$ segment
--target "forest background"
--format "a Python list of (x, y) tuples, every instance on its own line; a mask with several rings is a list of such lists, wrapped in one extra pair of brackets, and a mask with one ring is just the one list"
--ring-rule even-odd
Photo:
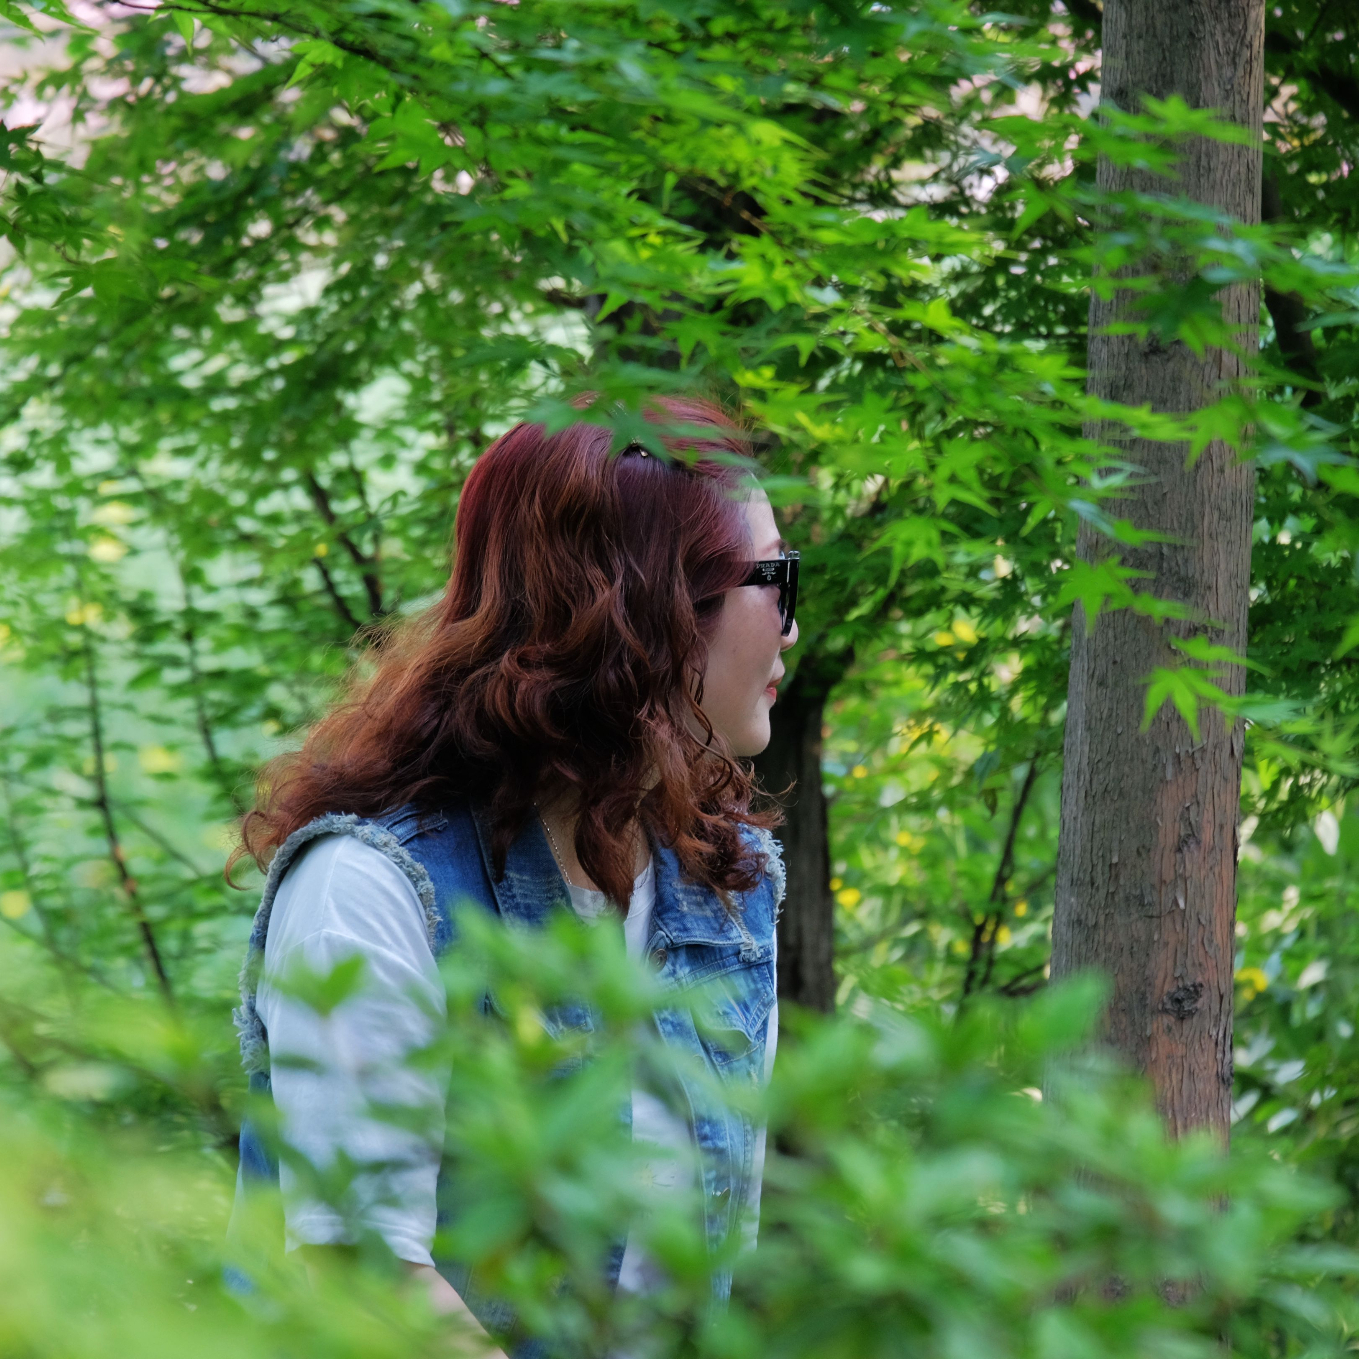
[[(802, 554), (801, 640), (764, 771), (771, 789), (799, 776), (788, 828), (792, 919), (826, 919), (834, 937), (790, 942), (785, 995), (806, 1004), (781, 1061), (765, 1240), (726, 1317), (693, 1322), (704, 1266), (681, 1228), (662, 1244), (676, 1286), (644, 1323), (678, 1353), (1208, 1353), (1227, 1332), (1246, 1353), (1337, 1353), (1350, 1343), (1359, 1187), (1359, 936), (1351, 909), (1359, 811), (1353, 808), (1359, 468), (1355, 469), (1359, 95), (1354, 13), (1334, 0), (1270, 5), (1265, 16), (1263, 224), (1236, 221), (1176, 196), (1170, 175), (1185, 146), (1235, 132), (1175, 98), (1099, 115), (1102, 12), (1088, 0), (1019, 0), (1002, 15), (946, 0), (902, 4), (310, 3), (3, 4), (1, 514), (0, 1067), (7, 1143), (0, 1327), (11, 1353), (439, 1352), (438, 1326), (369, 1259), (317, 1294), (279, 1269), (245, 1302), (218, 1285), (243, 1090), (228, 1018), (259, 876), (222, 874), (255, 769), (319, 712), (383, 624), (418, 610), (442, 588), (459, 485), (480, 450), (519, 418), (561, 423), (584, 389), (626, 443), (648, 393), (700, 389), (747, 416), (787, 535)], [(1189, 636), (1144, 682), (1147, 708), (1193, 732), (1215, 707), (1243, 730), (1232, 1157), (1196, 1140), (1165, 1144), (1145, 1093), (1105, 1066), (1084, 1066), (1064, 1102), (1038, 1093), (1099, 1009), (1092, 991), (1048, 987), (1072, 608), (1175, 618), (1122, 558), (1147, 539), (1119, 510), (1140, 470), (1101, 430), (1115, 411), (1085, 392), (1091, 282), (1122, 268), (1143, 298), (1129, 327), (1148, 345), (1232, 348), (1220, 290), (1261, 287), (1259, 347), (1245, 378), (1183, 416), (1120, 409), (1118, 422), (1146, 438), (1236, 446), (1256, 467), (1247, 691), (1229, 693), (1234, 654)], [(486, 1049), (487, 1122), (462, 1149), (499, 1165), (503, 1214), (474, 1245), (537, 1326), (586, 1351), (617, 1326), (583, 1284), (601, 1228), (564, 1189), (605, 1179), (521, 1026)], [(487, 938), (472, 955), (529, 1005), (584, 969), (622, 1023), (640, 1001), (598, 943), (564, 936), (546, 958), (523, 961)], [(1168, 177), (1161, 193), (1101, 191), (1098, 157)], [(518, 1137), (528, 1108), (557, 1112), (554, 1132)], [(1077, 553), (1082, 523), (1113, 555)], [(347, 980), (330, 978), (312, 998), (340, 1004)]]

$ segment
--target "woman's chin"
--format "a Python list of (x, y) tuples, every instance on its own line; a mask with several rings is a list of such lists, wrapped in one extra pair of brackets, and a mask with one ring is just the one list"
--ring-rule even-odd
[(734, 754), (741, 758), (753, 758), (763, 752), (771, 741), (771, 729), (767, 711), (760, 714), (737, 739), (731, 739), (729, 743)]

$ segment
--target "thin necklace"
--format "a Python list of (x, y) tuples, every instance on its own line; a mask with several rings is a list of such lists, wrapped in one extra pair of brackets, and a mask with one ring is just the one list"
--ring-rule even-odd
[(570, 887), (577, 886), (570, 879), (556, 838), (549, 824), (543, 815), (538, 804), (535, 800), (532, 804), (539, 817), (540, 822), (548, 840), (549, 846), (564, 881)]
[(556, 861), (563, 879), (568, 886), (572, 886), (565, 864), (554, 834), (550, 826), (543, 815), (536, 801), (533, 804), (548, 839), (550, 848)]

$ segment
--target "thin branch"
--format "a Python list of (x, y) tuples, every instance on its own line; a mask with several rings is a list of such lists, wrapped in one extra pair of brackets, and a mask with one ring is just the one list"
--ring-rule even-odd
[[(197, 636), (194, 624), (196, 611), (192, 591), (185, 574), (176, 539), (167, 528), (163, 539), (165, 550), (174, 565), (182, 596), (184, 622), (181, 631), (191, 683), (192, 700), (197, 730), (214, 777), (238, 814), (246, 810), (220, 756), (206, 705), (204, 677), (199, 664)], [(172, 517), (165, 497), (153, 483), (149, 482), (139, 467), (134, 465), (129, 471), (155, 509), (166, 518)]]
[(215, 779), (236, 813), (240, 816), (246, 808), (235, 781), (231, 778), (224, 765), (218, 752), (203, 692), (203, 678), (197, 660), (196, 635), (191, 626), (186, 626), (183, 633), (191, 682), (196, 726)]
[(969, 956), (961, 996), (963, 1003), (973, 992), (976, 984), (977, 972), (988, 941), (988, 931), (994, 927), (994, 918), (989, 910), (973, 921), (973, 929), (969, 947)]
[(1014, 850), (1019, 824), (1036, 780), (1040, 761), (1035, 757), (1030, 763), (1025, 779), (1014, 805), (1001, 858), (993, 882), (989, 900), (992, 905), (1000, 905), (1004, 903), (1005, 886), (1013, 872)]
[(1004, 913), (1008, 883), (1014, 868), (1014, 846), (1020, 819), (1036, 780), (1039, 762), (1036, 756), (1031, 763), (1011, 820), (1008, 836), (1001, 864), (993, 881), (992, 896), (995, 906), (995, 921), (987, 941), (986, 963), (979, 987), (984, 990), (990, 983), (996, 959), (997, 934)]
[(164, 835), (137, 815), (124, 804), (118, 804), (117, 810), (119, 815), (131, 823), (169, 856), (188, 868), (197, 878), (204, 879), (212, 875), (200, 867)]
[(133, 919), (136, 924), (158, 984), (167, 1002), (174, 1005), (173, 992), (152, 927), (145, 913), (136, 883), (127, 866), (127, 856), (118, 833), (108, 789), (103, 725), (93, 644), (86, 628), (83, 640), (90, 737), (93, 749), (95, 794), (93, 805), (100, 815), (111, 859), (119, 876), (121, 885)]
[(12, 1058), (28, 1079), (33, 1079), (38, 1075), (39, 1069), (35, 1063), (19, 1048), (12, 1035), (8, 1025), (0, 1020), (0, 1041), (9, 1052)]
[(367, 594), (370, 617), (376, 619), (385, 614), (380, 580), (376, 567), (376, 557), (362, 552), (345, 529), (341, 528), (327, 491), (312, 471), (308, 470), (303, 476), (319, 514), (357, 566)]
[(988, 908), (974, 926), (962, 995), (963, 1000), (988, 984), (994, 964), (996, 935), (1003, 918), (1006, 896), (1006, 885), (1013, 872), (1015, 842), (1019, 825), (1037, 777), (1040, 759), (1036, 756), (1031, 760), (1023, 783), (1013, 805), (1006, 836), (988, 899)]
[(1023, 970), (997, 988), (997, 993), (1014, 999), (1041, 990), (1046, 983), (1046, 978), (1026, 985), (1026, 979), (1042, 973), (1047, 965), (1044, 961)]
[(312, 559), (322, 578), (327, 591), (338, 613), (354, 632), (359, 631), (362, 626), (339, 591), (323, 559), (318, 556)]
[(206, 706), (203, 676), (198, 662), (197, 637), (193, 622), (194, 610), (192, 596), (177, 555), (172, 553), (180, 579), (184, 600), (184, 626), (182, 631), (191, 683), (192, 699), (197, 729), (215, 779), (238, 815), (244, 812), (245, 808), (234, 781), (228, 775), (221, 759)]

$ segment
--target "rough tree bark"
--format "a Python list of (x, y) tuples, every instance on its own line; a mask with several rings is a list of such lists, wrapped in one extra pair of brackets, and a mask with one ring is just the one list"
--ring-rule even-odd
[(763, 789), (779, 797), (786, 819), (775, 833), (782, 845), (787, 873), (787, 892), (778, 928), (778, 988), (780, 997), (826, 1013), (834, 1008), (835, 982), (833, 967), (833, 902), (830, 890), (827, 809), (821, 781), (822, 726), (829, 687), (800, 668), (771, 712), (771, 743), (755, 763), (757, 776)]
[[(1230, 1112), (1235, 885), (1242, 732), (1215, 711), (1202, 711), (1200, 740), (1169, 706), (1140, 734), (1146, 675), (1156, 666), (1176, 663), (1169, 636), (1200, 635), (1245, 653), (1254, 472), (1231, 448), (1216, 442), (1190, 467), (1185, 445), (1126, 439), (1127, 456), (1148, 474), (1118, 511), (1171, 539), (1123, 553), (1124, 563), (1150, 573), (1140, 587), (1189, 607), (1194, 621), (1159, 628), (1126, 610), (1100, 616), (1089, 636), (1079, 611), (1074, 625), (1053, 944), (1053, 976), (1097, 968), (1113, 980), (1106, 1038), (1152, 1079), (1171, 1134), (1204, 1125), (1226, 1137)], [(1214, 108), (1256, 133), (1251, 147), (1196, 140), (1184, 151), (1177, 189), (1253, 224), (1260, 216), (1264, 14), (1262, 0), (1106, 0), (1103, 15), (1102, 97), (1129, 111), (1146, 95), (1180, 95), (1190, 106)], [(1196, 357), (1185, 345), (1105, 333), (1107, 325), (1129, 314), (1131, 298), (1125, 293), (1091, 302), (1089, 363), (1092, 394), (1160, 411), (1185, 412), (1202, 407), (1243, 371), (1243, 360), (1219, 351)], [(1226, 315), (1246, 346), (1254, 346), (1260, 301), (1258, 288), (1238, 285), (1221, 295)], [(1166, 181), (1100, 161), (1097, 181), (1106, 190), (1167, 191)], [(1083, 526), (1078, 551), (1090, 560), (1112, 551), (1109, 542)], [(1241, 693), (1245, 679), (1236, 666), (1219, 683), (1231, 693)], [(1119, 431), (1098, 427), (1095, 436), (1117, 440)]]

